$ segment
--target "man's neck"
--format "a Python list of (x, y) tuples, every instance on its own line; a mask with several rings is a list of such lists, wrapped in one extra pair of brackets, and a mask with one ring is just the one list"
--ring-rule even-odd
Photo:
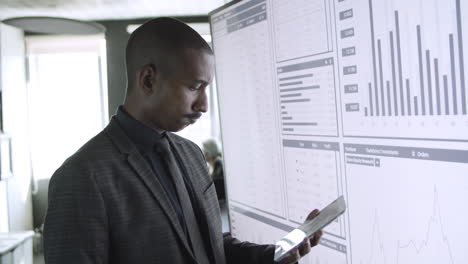
[(133, 111), (132, 107), (129, 107), (128, 105), (124, 103), (124, 105), (122, 105), (122, 110), (129, 115), (129, 116), (138, 121), (147, 127), (155, 131), (160, 134), (164, 133), (166, 131), (157, 127), (148, 125), (148, 124), (139, 118), (138, 117), (139, 115), (135, 113), (137, 111)]

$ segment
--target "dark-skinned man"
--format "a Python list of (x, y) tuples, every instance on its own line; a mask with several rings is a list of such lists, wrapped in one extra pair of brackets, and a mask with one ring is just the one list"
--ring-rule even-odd
[[(47, 264), (80, 263), (126, 264), (135, 263), (173, 263), (178, 264), (193, 263), (205, 264), (243, 263), (273, 263), (274, 246), (242, 242), (221, 231), (220, 214), (214, 186), (209, 178), (203, 154), (195, 144), (172, 133), (178, 131), (195, 122), (208, 109), (206, 91), (213, 78), (214, 70), (213, 52), (207, 43), (191, 28), (178, 20), (167, 18), (157, 18), (146, 23), (131, 34), (126, 47), (127, 89), (125, 101), (105, 129), (88, 142), (73, 155), (54, 173), (49, 186), (49, 206), (45, 221), (44, 238), (45, 259)], [(322, 234), (318, 233), (281, 263), (292, 263), (310, 251), (311, 246), (315, 246)], [(316, 210), (309, 217), (316, 215)]]

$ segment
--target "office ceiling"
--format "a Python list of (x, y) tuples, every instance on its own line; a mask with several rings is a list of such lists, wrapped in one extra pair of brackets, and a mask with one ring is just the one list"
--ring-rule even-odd
[(0, 20), (16, 17), (29, 16), (44, 16), (61, 17), (84, 20), (105, 20), (132, 19), (163, 16), (192, 16), (205, 15), (210, 11), (222, 5), (230, 0), (0, 0)]

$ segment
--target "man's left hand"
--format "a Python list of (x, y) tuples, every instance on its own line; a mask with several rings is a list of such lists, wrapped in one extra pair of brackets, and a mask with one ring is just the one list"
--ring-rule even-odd
[[(322, 231), (318, 231), (313, 235), (311, 237), (305, 238), (302, 244), (296, 249), (291, 252), (289, 256), (285, 257), (284, 259), (279, 262), (279, 264), (287, 264), (296, 263), (299, 259), (308, 254), (311, 250), (311, 248), (317, 245), (323, 233)], [(307, 221), (313, 218), (317, 215), (318, 215), (320, 210), (316, 209), (309, 213), (309, 214), (306, 220)]]

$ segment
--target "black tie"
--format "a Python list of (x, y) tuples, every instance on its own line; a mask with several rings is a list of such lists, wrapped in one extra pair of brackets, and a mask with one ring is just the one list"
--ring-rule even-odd
[(199, 264), (200, 263), (209, 263), (201, 234), (195, 215), (189, 195), (181, 170), (173, 152), (171, 151), (171, 147), (165, 134), (161, 139), (157, 141), (156, 146), (160, 153), (161, 153), (162, 159), (165, 163), (169, 172), (172, 177), (180, 203), (185, 221), (182, 225), (185, 224), (187, 229), (193, 252)]

